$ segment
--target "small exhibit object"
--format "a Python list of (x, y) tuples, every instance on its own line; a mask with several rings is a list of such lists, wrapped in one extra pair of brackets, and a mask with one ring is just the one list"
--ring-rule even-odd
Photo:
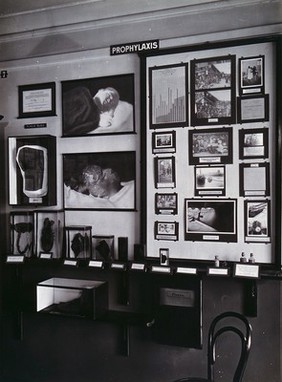
[(69, 259), (90, 259), (92, 256), (92, 226), (75, 225), (65, 227), (66, 235), (66, 257)]
[(64, 225), (64, 211), (35, 211), (35, 252), (36, 256), (43, 259), (58, 258), (62, 256), (63, 247)]
[(52, 278), (38, 283), (36, 288), (37, 302), (37, 312), (44, 312), (52, 314), (86, 318), (95, 319), (99, 318), (105, 314), (108, 309), (108, 283), (103, 281), (86, 280), (62, 278)]
[(92, 238), (92, 258), (96, 260), (100, 260), (108, 263), (114, 260), (114, 235), (93, 235)]
[(33, 256), (34, 230), (34, 217), (33, 212), (25, 212), (22, 211), (18, 212), (10, 212), (10, 253), (14, 255), (18, 255), (30, 258)]

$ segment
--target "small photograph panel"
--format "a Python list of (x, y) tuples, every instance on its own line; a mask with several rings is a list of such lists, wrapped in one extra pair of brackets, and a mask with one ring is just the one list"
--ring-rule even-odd
[(240, 87), (239, 85), (240, 94), (242, 95), (258, 93), (263, 93), (264, 89), (264, 56), (258, 56), (254, 57), (248, 57), (239, 59), (239, 69)]
[(264, 158), (268, 158), (269, 153), (268, 152), (268, 128), (261, 128), (263, 129), (257, 128), (259, 129), (243, 129), (239, 130), (239, 158), (242, 159)]
[(233, 159), (232, 150), (232, 128), (228, 127), (227, 128), (209, 129), (193, 130), (189, 130), (189, 164), (192, 165), (213, 163), (222, 164), (228, 164), (232, 163)]
[(270, 200), (257, 200), (255, 201), (245, 201), (245, 242), (270, 242)]
[(177, 214), (178, 206), (178, 197), (177, 193), (156, 193), (155, 196), (155, 212), (156, 214), (169, 215), (173, 215)]
[(226, 183), (225, 179), (225, 166), (195, 166), (195, 195), (198, 196), (212, 195), (217, 196), (225, 196), (225, 187)]
[(175, 153), (176, 151), (176, 132), (174, 131), (169, 131), (165, 132), (153, 132), (152, 135), (152, 150), (153, 154), (164, 153)]
[(155, 162), (155, 187), (158, 188), (174, 188), (175, 186), (175, 157), (171, 156), (172, 157), (158, 157), (154, 158)]
[(178, 223), (176, 222), (162, 221), (156, 221), (155, 224), (155, 240), (160, 240), (177, 241), (178, 239)]

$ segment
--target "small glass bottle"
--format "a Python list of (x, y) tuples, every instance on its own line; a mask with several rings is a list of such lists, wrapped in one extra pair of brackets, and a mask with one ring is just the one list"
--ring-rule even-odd
[(215, 267), (219, 267), (220, 265), (219, 257), (216, 255), (214, 261), (214, 265)]
[(249, 262), (250, 263), (255, 263), (255, 259), (253, 253), (250, 253)]
[(242, 263), (246, 263), (247, 261), (246, 256), (245, 258), (245, 254), (243, 251), (241, 254), (240, 262)]

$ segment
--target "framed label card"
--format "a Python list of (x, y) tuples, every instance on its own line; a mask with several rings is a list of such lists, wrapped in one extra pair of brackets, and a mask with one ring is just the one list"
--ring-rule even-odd
[(270, 193), (269, 167), (269, 166), (269, 163), (240, 163), (240, 196), (268, 196)]
[(223, 128), (194, 130), (189, 130), (189, 164), (192, 165), (213, 163), (216, 164), (228, 164), (232, 163), (233, 159), (232, 152), (232, 128), (228, 127)]
[(241, 95), (254, 94), (254, 93), (258, 94), (264, 92), (264, 56), (259, 56), (255, 57), (248, 57), (239, 59), (239, 71), (240, 83), (239, 90)]
[(238, 123), (260, 122), (269, 121), (269, 95), (258, 95), (256, 96), (251, 96), (243, 98), (238, 98)]
[(245, 242), (261, 242), (270, 243), (270, 200), (260, 200), (250, 201), (246, 200), (244, 205), (245, 213)]
[(268, 128), (261, 128), (263, 129), (257, 128), (259, 129), (243, 129), (239, 130), (239, 159), (267, 158), (269, 153), (268, 150), (268, 138), (269, 134)]
[(191, 122), (192, 126), (215, 124), (229, 124), (234, 123), (236, 118), (235, 105), (235, 56), (230, 54), (229, 56), (217, 57), (195, 60), (191, 61)]
[(187, 77), (188, 63), (180, 63), (182, 64), (160, 66), (149, 68), (149, 100), (150, 122), (150, 128), (182, 127), (188, 125), (188, 104), (187, 100), (188, 90), (188, 81)]
[(39, 117), (56, 116), (56, 105), (55, 82), (51, 82), (49, 83), (36, 84), (26, 85), (22, 85), (18, 87), (19, 103), (19, 118), (32, 118)]

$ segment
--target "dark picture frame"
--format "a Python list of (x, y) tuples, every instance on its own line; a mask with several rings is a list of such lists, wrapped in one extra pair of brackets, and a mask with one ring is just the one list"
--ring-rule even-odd
[(262, 128), (248, 129), (239, 129), (239, 159), (249, 159), (260, 158), (264, 159), (269, 157), (269, 129), (266, 127)]
[(237, 242), (237, 199), (185, 199), (185, 231), (184, 238), (188, 241), (201, 241), (224, 242)]
[(208, 164), (231, 164), (233, 161), (233, 132), (231, 127), (222, 127), (224, 128), (199, 129), (189, 130), (189, 165)]
[(231, 124), (236, 122), (236, 89), (235, 82), (236, 64), (235, 55), (224, 56), (191, 60), (191, 126), (217, 125)]
[(175, 167), (175, 157), (173, 156), (159, 157), (159, 156), (154, 158), (154, 162), (155, 182), (155, 188), (173, 188), (176, 186)]
[(216, 165), (210, 166), (195, 166), (194, 170), (195, 188), (195, 196), (225, 196), (226, 188), (226, 169), (224, 165)]
[[(136, 154), (133, 150), (120, 152), (104, 152), (63, 154), (63, 171), (64, 193), (64, 208), (78, 210), (84, 209), (97, 210), (136, 210)], [(110, 189), (114, 186), (114, 190)]]
[(101, 77), (62, 81), (61, 85), (62, 89), (62, 101), (63, 137), (80, 136), (118, 134), (126, 134), (135, 133), (135, 94), (134, 73)]
[(43, 117), (56, 116), (56, 82), (49, 82), (47, 83), (43, 83), (24, 85), (20, 85), (18, 88), (19, 115), (18, 118), (30, 118)]
[(178, 208), (178, 194), (176, 193), (156, 193), (155, 196), (155, 212), (156, 214), (167, 215), (173, 215), (177, 214)]
[(237, 97), (237, 105), (238, 113), (237, 120), (238, 118), (238, 123), (243, 124), (241, 123), (260, 122), (269, 121), (269, 94), (263, 95), (256, 95), (245, 97)]
[(250, 196), (270, 196), (270, 166), (269, 162), (260, 162), (258, 163), (239, 163), (239, 181), (240, 195), (245, 197)]
[(151, 129), (160, 128), (167, 128), (188, 126), (188, 63), (180, 63), (180, 64), (157, 66), (149, 68), (149, 113), (150, 127)]
[(239, 59), (239, 91), (240, 95), (243, 95), (264, 93), (264, 85), (265, 81), (264, 70), (265, 66), (264, 64), (265, 60), (265, 56), (255, 56), (251, 57), (243, 57)]
[(271, 240), (271, 230), (270, 207), (270, 200), (267, 199), (263, 200), (244, 200), (245, 222), (245, 242), (265, 243), (269, 243)]
[(175, 222), (167, 221), (156, 221), (155, 224), (155, 240), (163, 240), (174, 241), (178, 241), (179, 233), (179, 223), (174, 221)]
[(176, 151), (176, 133), (173, 129), (173, 131), (158, 132), (154, 131), (152, 134), (152, 150), (153, 154), (164, 153), (175, 153)]

